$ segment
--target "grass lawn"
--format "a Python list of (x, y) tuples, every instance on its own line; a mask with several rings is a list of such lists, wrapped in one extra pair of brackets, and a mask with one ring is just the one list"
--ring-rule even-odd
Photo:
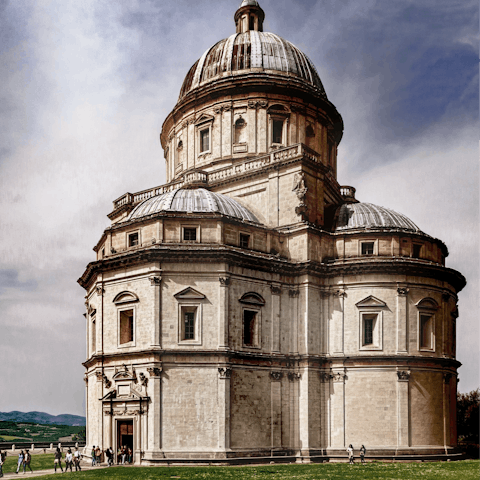
[[(43, 470), (53, 468), (54, 460), (54, 454), (32, 454), (31, 466), (32, 470)], [(3, 472), (8, 473), (15, 472), (17, 467), (18, 458), (18, 454), (14, 455), (7, 451), (7, 456), (5, 462), (3, 466)], [(23, 473), (23, 466), (21, 470)], [(27, 467), (27, 473), (29, 470)]]
[[(472, 460), (454, 462), (416, 463), (371, 463), (364, 465), (356, 464), (352, 466), (346, 464), (287, 465), (250, 466), (232, 467), (114, 467), (74, 473), (75, 478), (120, 480), (124, 479), (145, 480), (162, 480), (174, 478), (186, 480), (190, 479), (199, 480), (245, 480), (249, 479), (262, 480), (288, 480), (292, 479), (305, 480), (363, 480), (367, 479), (390, 480), (440, 480), (444, 479), (459, 480), (478, 480), (479, 474), (480, 462)], [(44, 480), (51, 480), (57, 477), (53, 474), (39, 477)], [(49, 466), (52, 468), (53, 460)]]

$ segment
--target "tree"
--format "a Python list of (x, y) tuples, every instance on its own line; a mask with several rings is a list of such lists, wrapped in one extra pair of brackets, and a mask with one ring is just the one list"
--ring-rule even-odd
[(465, 443), (479, 444), (479, 424), (480, 420), (479, 416), (480, 396), (480, 389), (477, 389), (465, 394), (457, 393), (457, 429), (459, 442)]

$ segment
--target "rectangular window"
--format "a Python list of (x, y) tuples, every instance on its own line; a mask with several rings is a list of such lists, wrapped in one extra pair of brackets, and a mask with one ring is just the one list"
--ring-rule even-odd
[(180, 341), (189, 341), (197, 339), (197, 307), (193, 306), (182, 306), (181, 308)]
[(412, 257), (415, 258), (420, 258), (420, 254), (422, 245), (418, 244), (413, 244), (413, 248)]
[(420, 348), (425, 349), (433, 349), (433, 317), (430, 315), (420, 314), (420, 330), (419, 334), (420, 338)]
[(373, 345), (373, 336), (375, 317), (373, 316), (369, 316), (365, 315), (363, 318), (364, 325), (363, 326), (363, 334), (364, 338), (363, 343), (364, 346), (371, 345)]
[(283, 121), (281, 120), (273, 120), (272, 131), (272, 143), (275, 144), (282, 144), (283, 128)]
[(183, 240), (186, 241), (196, 241), (197, 239), (197, 228), (195, 227), (185, 227), (183, 230)]
[(184, 313), (184, 331), (183, 340), (191, 340), (195, 338), (195, 334), (194, 336), (195, 330), (195, 313), (192, 311), (187, 311), (185, 312)]
[(120, 344), (125, 344), (133, 342), (134, 336), (134, 317), (133, 310), (125, 310), (120, 312)]
[(250, 235), (240, 233), (240, 247), (243, 248), (248, 249), (250, 245)]
[(255, 346), (257, 342), (256, 341), (256, 322), (257, 312), (248, 310), (244, 310), (243, 315), (243, 341), (244, 345), (249, 346)]
[(361, 245), (361, 251), (362, 255), (373, 255), (374, 251), (374, 242), (362, 242)]
[(205, 129), (200, 131), (200, 153), (205, 152), (210, 150), (209, 141), (209, 137), (210, 131), (209, 129)]
[(140, 233), (136, 232), (128, 235), (128, 246), (131, 247), (138, 246), (139, 244), (139, 234)]

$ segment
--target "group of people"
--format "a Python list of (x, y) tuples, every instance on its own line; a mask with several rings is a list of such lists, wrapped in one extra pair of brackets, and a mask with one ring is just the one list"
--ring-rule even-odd
[[(347, 453), (349, 458), (349, 464), (353, 464), (354, 462), (354, 449), (352, 444), (351, 443), (347, 449)], [(366, 449), (364, 445), (362, 445), (359, 451), (361, 462), (362, 464), (365, 463), (365, 459)]]
[[(75, 467), (75, 471), (81, 471), (81, 467), (80, 463), (81, 459), (81, 455), (77, 448), (74, 449), (76, 450), (72, 453), (71, 449), (68, 449), (65, 458), (65, 473), (70, 468), (71, 473), (73, 470), (73, 464)], [(62, 454), (61, 450), (57, 447), (55, 452), (54, 459), (54, 468), (56, 473), (57, 467), (61, 467), (60, 468), (63, 474), (64, 471), (62, 465)]]
[[(118, 447), (117, 456), (117, 463), (124, 465), (127, 463), (132, 463), (133, 459), (133, 453), (131, 448), (126, 446)], [(98, 446), (93, 446), (91, 452), (92, 466), (99, 466), (101, 463), (102, 449)], [(113, 465), (114, 461), (114, 453), (112, 447), (108, 447), (104, 452), (109, 467)]]
[(33, 471), (30, 465), (31, 461), (31, 455), (28, 450), (24, 450), (26, 451), (21, 450), (18, 457), (18, 460), (16, 473), (18, 474), (21, 468), (23, 467), (23, 473), (25, 473), (27, 468), (32, 472), (34, 472)]

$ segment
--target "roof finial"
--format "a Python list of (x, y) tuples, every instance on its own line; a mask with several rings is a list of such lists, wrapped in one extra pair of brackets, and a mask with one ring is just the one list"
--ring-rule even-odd
[(236, 33), (244, 33), (251, 30), (258, 31), (263, 31), (263, 23), (265, 16), (263, 9), (260, 6), (257, 0), (243, 0), (238, 10), (236, 11), (235, 15)]

